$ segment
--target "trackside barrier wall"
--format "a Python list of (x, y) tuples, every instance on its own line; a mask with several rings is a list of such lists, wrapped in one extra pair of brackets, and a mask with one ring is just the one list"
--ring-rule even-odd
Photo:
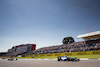
[(24, 57), (34, 57), (32, 56), (36, 57), (40, 57), (53, 56), (66, 56), (79, 55), (89, 55), (100, 54), (100, 50), (96, 50), (94, 51), (90, 51), (78, 52), (73, 52), (63, 53), (59, 53), (47, 54), (43, 54), (31, 55), (27, 55)]

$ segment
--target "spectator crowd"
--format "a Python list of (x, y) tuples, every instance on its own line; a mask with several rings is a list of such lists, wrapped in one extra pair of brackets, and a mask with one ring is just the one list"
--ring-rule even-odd
[(100, 50), (100, 39), (95, 39), (97, 40), (91, 40), (78, 42), (74, 42), (69, 44), (64, 44), (55, 46), (45, 47), (38, 49), (33, 52), (35, 54), (44, 54), (57, 53), (71, 52), (76, 52), (87, 51)]

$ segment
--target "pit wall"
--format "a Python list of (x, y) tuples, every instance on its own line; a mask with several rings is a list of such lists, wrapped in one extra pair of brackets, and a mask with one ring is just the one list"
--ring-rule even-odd
[(91, 55), (100, 54), (100, 50), (96, 50), (94, 51), (90, 51), (78, 52), (72, 52), (68, 53), (70, 52), (64, 53), (59, 53), (47, 54), (43, 54), (31, 55), (27, 55), (24, 57), (34, 57), (32, 56), (37, 57), (44, 57), (57, 56), (68, 56), (81, 55)]

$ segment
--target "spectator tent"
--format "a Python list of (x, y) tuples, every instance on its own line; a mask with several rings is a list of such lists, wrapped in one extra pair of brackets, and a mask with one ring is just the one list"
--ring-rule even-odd
[(95, 31), (97, 32), (85, 33), (87, 34), (78, 35), (77, 38), (83, 38), (84, 40), (88, 40), (98, 38), (100, 38), (100, 31)]

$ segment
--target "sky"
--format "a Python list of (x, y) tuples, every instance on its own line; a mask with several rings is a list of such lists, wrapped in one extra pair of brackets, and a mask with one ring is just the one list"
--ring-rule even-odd
[(79, 35), (91, 32), (100, 31), (100, 0), (0, 0), (0, 52), (5, 52), (13, 46), (24, 44), (36, 44), (36, 49), (38, 49), (42, 47), (45, 47), (57, 45), (61, 45), (64, 37), (72, 36), (75, 40), (76, 42), (78, 41), (77, 36), (78, 35)]

